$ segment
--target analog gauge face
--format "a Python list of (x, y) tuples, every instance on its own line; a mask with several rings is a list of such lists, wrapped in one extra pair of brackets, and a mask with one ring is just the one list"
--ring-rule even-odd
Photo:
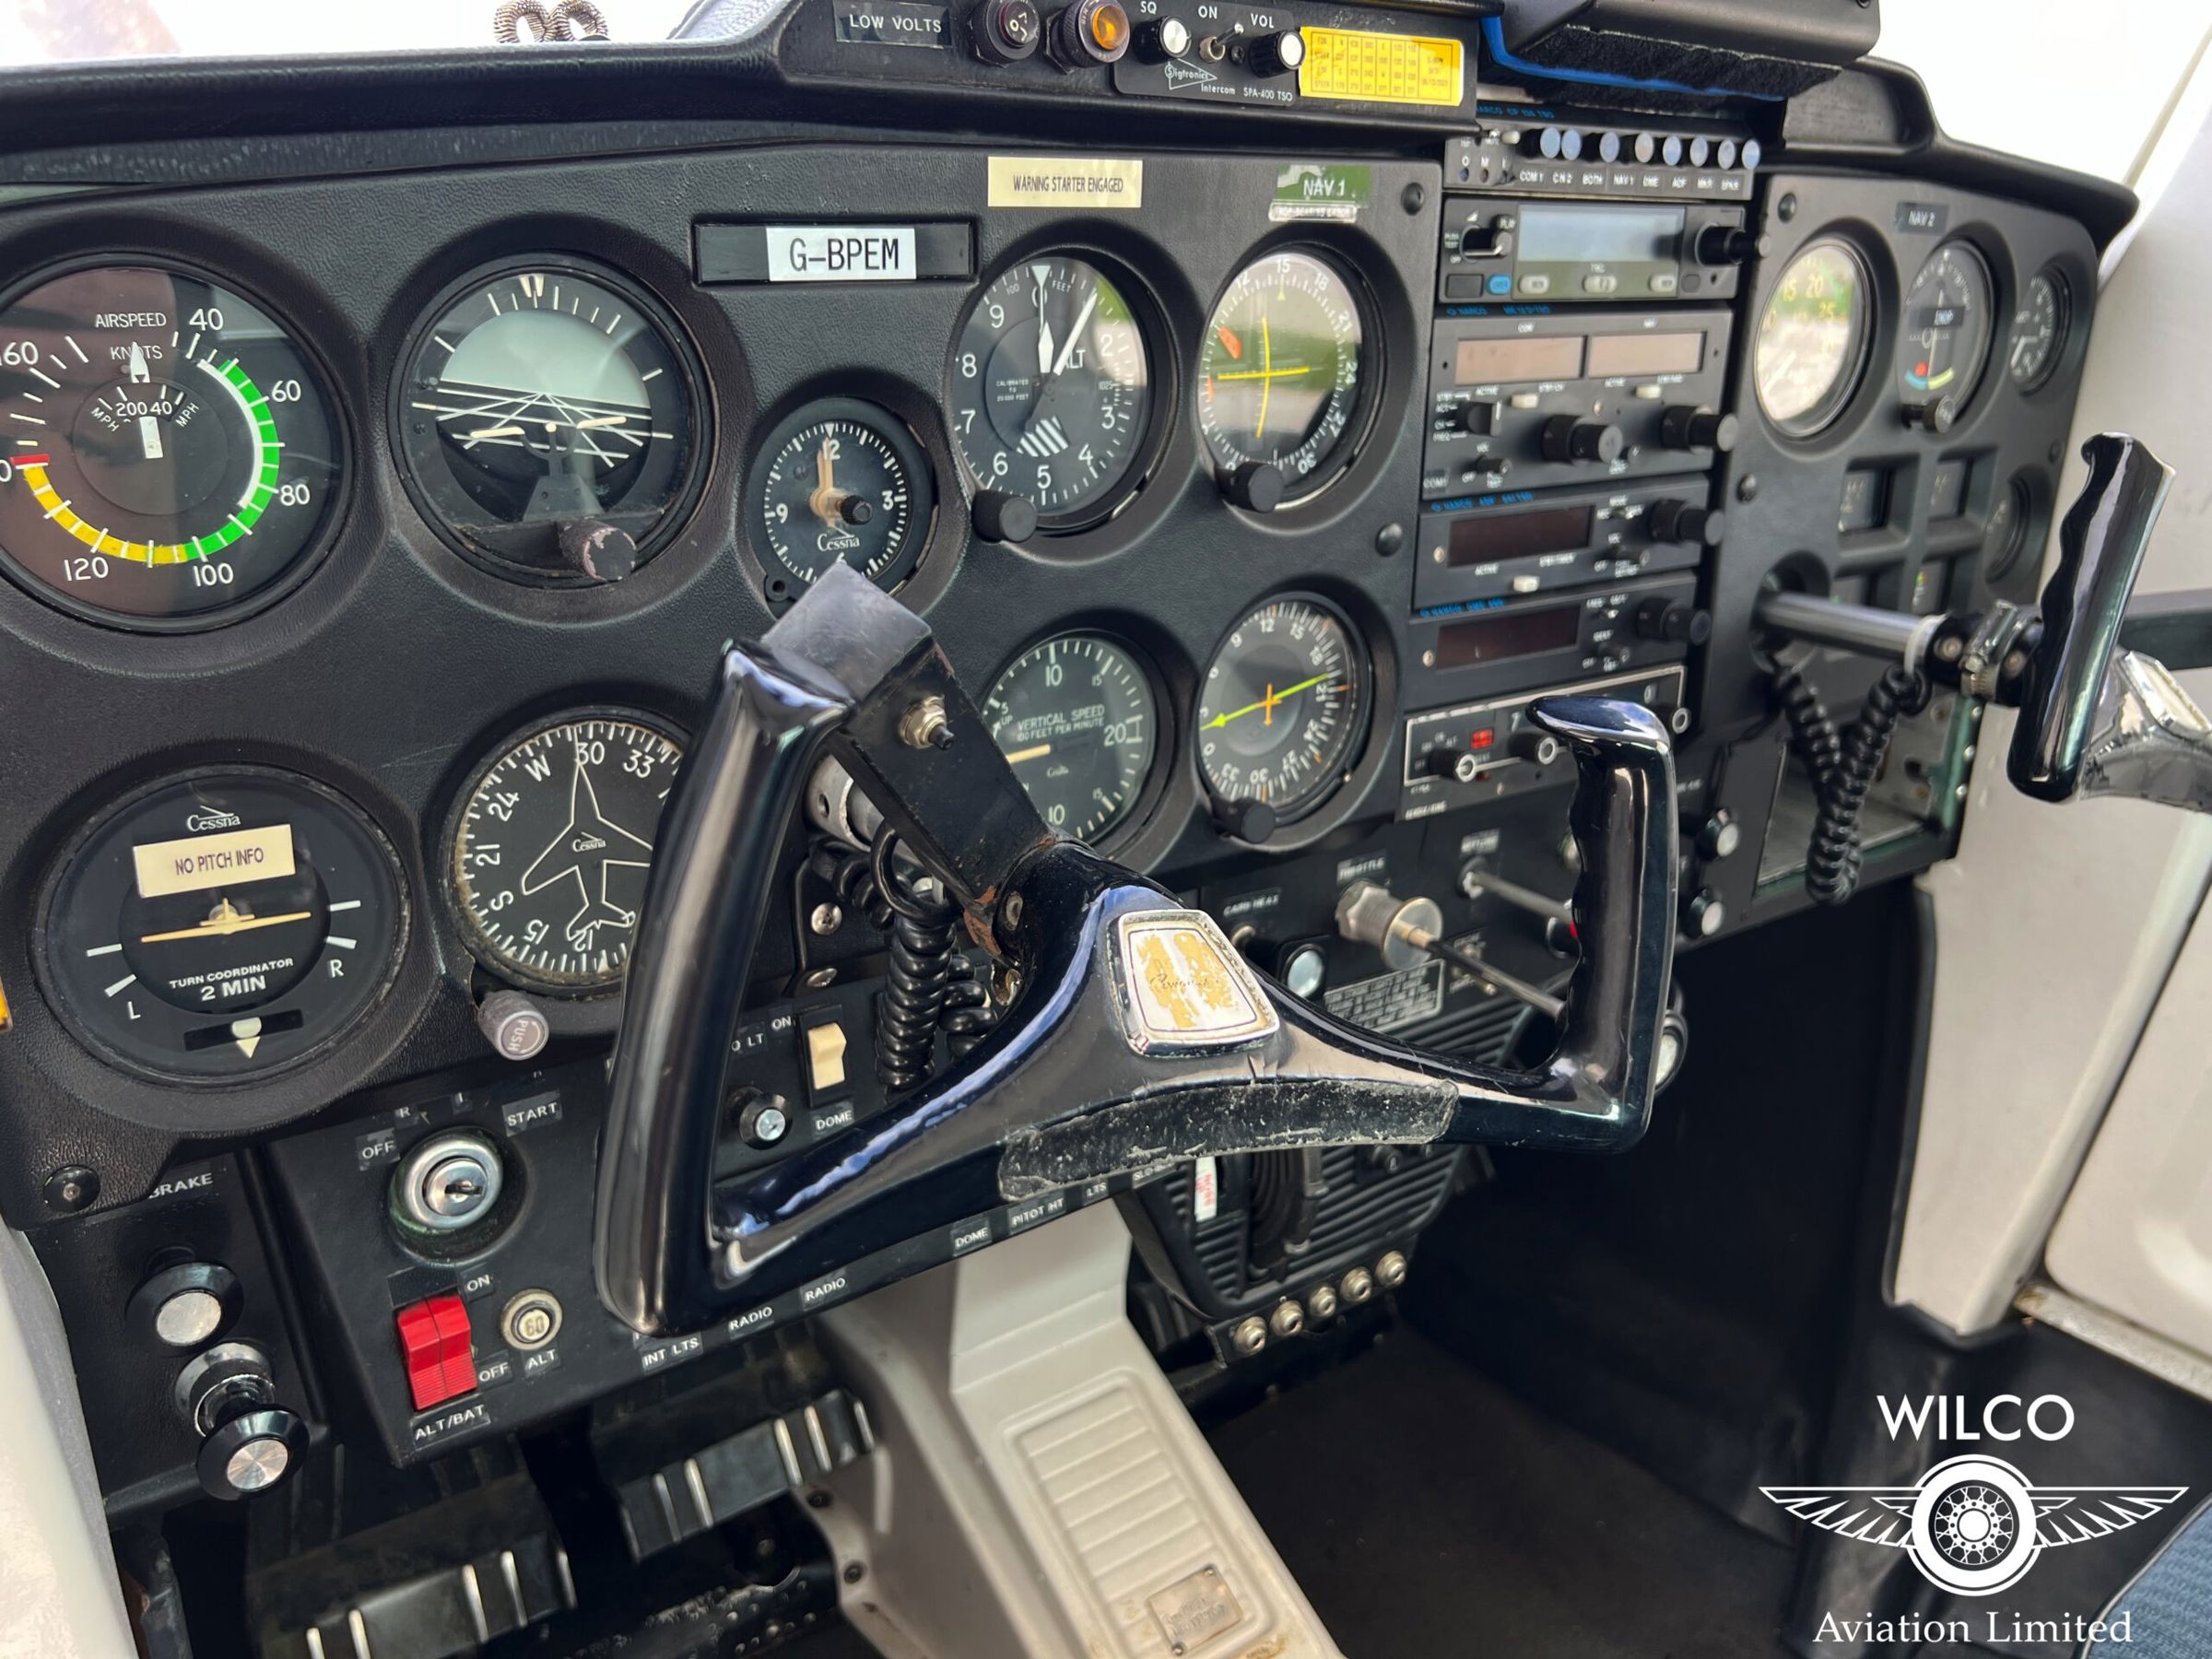
[(1988, 267), (1979, 253), (1964, 242), (1952, 242), (1937, 250), (1923, 266), (1905, 296), (1898, 352), (1898, 376), (1907, 410), (1931, 412), (1919, 418), (1937, 429), (1946, 429), (1969, 402), (1981, 379), (1994, 333), (1994, 288)]
[(404, 473), (424, 514), (465, 554), (513, 579), (547, 583), (594, 580), (580, 558), (566, 550), (582, 532), (606, 524), (629, 535), (644, 559), (675, 530), (693, 490), (704, 445), (697, 429), (695, 378), (677, 325), (657, 306), (606, 272), (541, 262), (474, 276), (447, 297), (415, 338), (397, 388), (397, 417)]
[(1197, 418), (1210, 454), (1224, 473), (1253, 463), (1273, 465), (1281, 475), (1287, 501), (1312, 496), (1340, 475), (1359, 445), (1365, 330), (1360, 305), (1349, 281), (1331, 262), (1309, 253), (1287, 249), (1256, 261), (1237, 274), (1209, 319), (1201, 349)]
[(449, 860), (453, 899), (471, 948), (492, 971), (524, 985), (561, 994), (588, 994), (618, 984), (626, 971), (649, 873), (657, 823), (683, 756), (677, 738), (645, 716), (612, 711), (570, 714), (530, 730), (505, 747), (477, 774), (465, 795)]
[(888, 589), (908, 575), (927, 538), (935, 505), (935, 492), (926, 453), (913, 433), (887, 409), (857, 399), (833, 399), (807, 405), (772, 429), (763, 444), (749, 492), (752, 533), (774, 598), (794, 597), (841, 559)]
[(42, 919), (44, 969), (64, 1018), (94, 1049), (135, 1070), (189, 1080), (226, 1080), (279, 1070), (342, 1034), (389, 986), (404, 944), (407, 918), (397, 864), (384, 838), (347, 801), (309, 781), (276, 771), (241, 770), (189, 775), (155, 786), (104, 816), (67, 855)]
[(1869, 275), (1857, 252), (1840, 241), (1822, 241), (1806, 247), (1784, 269), (1763, 310), (1756, 338), (1754, 366), (1756, 394), (1764, 415), (1781, 432), (1805, 438), (1826, 429), (1847, 404), (1859, 382), (1867, 350), (1871, 303)]
[(973, 304), (956, 340), (949, 378), (951, 425), (961, 453), (980, 486), (1029, 499), (1043, 528), (1067, 531), (1095, 522), (1121, 505), (1142, 458), (1152, 415), (1147, 351), (1141, 324), (1124, 291), (1093, 265), (1067, 254), (1046, 254), (1018, 264), (991, 283)]
[(1284, 823), (1312, 811), (1341, 783), (1367, 733), (1370, 672), (1365, 650), (1349, 623), (1334, 606), (1314, 596), (1287, 595), (1264, 604), (1239, 621), (1217, 650), (1205, 673), (1194, 724), (1200, 769), (1207, 787), (1220, 802), (1262, 802)]
[(1097, 843), (1130, 818), (1149, 779), (1159, 747), (1159, 708), (1150, 676), (1128, 648), (1100, 635), (1077, 633), (1051, 638), (1024, 652), (997, 677), (984, 701), (982, 712), (994, 739), (1046, 821), (1058, 832)]
[(305, 571), (321, 540), (341, 482), (335, 416), (318, 376), (301, 351), (264, 311), (236, 293), (183, 272), (137, 265), (86, 268), (41, 282), (0, 310), (0, 558), (16, 579), (63, 607), (132, 626), (162, 629), (206, 625), (271, 599)]
[(2042, 272), (2030, 279), (2013, 321), (2006, 353), (2006, 370), (2014, 383), (2024, 391), (2035, 391), (2049, 380), (2068, 331), (2071, 296), (2063, 279), (2052, 272)]

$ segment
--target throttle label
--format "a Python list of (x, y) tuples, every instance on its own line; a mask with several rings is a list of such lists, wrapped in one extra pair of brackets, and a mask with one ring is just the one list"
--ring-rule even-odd
[(139, 845), (133, 848), (139, 894), (152, 898), (290, 876), (295, 872), (292, 831), (288, 823)]
[(1464, 88), (1464, 47), (1456, 40), (1308, 27), (1301, 31), (1307, 53), (1299, 69), (1299, 90), (1306, 98), (1457, 108), (1462, 101)]

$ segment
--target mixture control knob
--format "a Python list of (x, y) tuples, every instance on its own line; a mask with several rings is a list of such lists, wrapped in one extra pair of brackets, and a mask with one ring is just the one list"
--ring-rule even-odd
[(1026, 498), (999, 490), (982, 489), (978, 491), (971, 505), (971, 526), (978, 538), (994, 543), (1022, 543), (1037, 533), (1038, 518), (1035, 506)]
[(1723, 453), (1734, 451), (1740, 431), (1736, 417), (1700, 406), (1680, 405), (1665, 409), (1660, 423), (1660, 441), (1669, 449), (1687, 450), (1708, 448)]
[(1647, 512), (1646, 524), (1652, 540), (1662, 543), (1690, 542), (1717, 548), (1724, 537), (1725, 521), (1724, 513), (1673, 498), (1654, 502)]
[(1715, 809), (1696, 832), (1695, 843), (1700, 856), (1710, 862), (1730, 857), (1741, 845), (1743, 828), (1727, 807)]
[(1739, 265), (1766, 251), (1764, 239), (1739, 226), (1715, 224), (1705, 227), (1699, 234), (1694, 246), (1697, 262), (1706, 267)]
[(1277, 815), (1271, 805), (1255, 799), (1215, 799), (1210, 815), (1216, 827), (1224, 836), (1253, 844), (1263, 843), (1272, 836), (1277, 826)]
[(1233, 505), (1256, 512), (1271, 512), (1281, 503), (1285, 490), (1285, 479), (1279, 468), (1269, 463), (1247, 461), (1231, 470), (1218, 475), (1218, 484), (1224, 497)]
[(1245, 49), (1245, 65), (1254, 75), (1265, 77), (1289, 73), (1300, 66), (1306, 54), (1306, 48), (1300, 29), (1291, 29), (1260, 35), (1252, 39)]
[(1625, 435), (1618, 426), (1605, 422), (1582, 420), (1572, 415), (1562, 414), (1550, 418), (1542, 429), (1541, 449), (1544, 459), (1555, 463), (1611, 463), (1620, 458), (1625, 443)]
[(1130, 49), (1133, 31), (1129, 15), (1120, 0), (1077, 0), (1055, 16), (1047, 38), (1047, 51), (1063, 68), (1072, 70), (1108, 65), (1124, 57)]
[(1155, 19), (1138, 27), (1134, 41), (1134, 50), (1139, 58), (1147, 63), (1161, 64), (1182, 57), (1190, 49), (1193, 38), (1187, 25), (1178, 18), (1168, 18)]
[(193, 1350), (211, 1342), (233, 1322), (243, 1297), (236, 1276), (223, 1265), (193, 1260), (173, 1262), (151, 1274), (131, 1296), (125, 1316), (134, 1332), (174, 1350)]
[(1681, 642), (1702, 646), (1711, 637), (1712, 621), (1710, 613), (1682, 601), (1655, 596), (1643, 600), (1635, 616), (1635, 630), (1644, 639), (1665, 642)]
[(1041, 16), (1033, 0), (982, 0), (970, 18), (974, 54), (984, 63), (1004, 65), (1026, 60), (1036, 53), (1043, 34)]

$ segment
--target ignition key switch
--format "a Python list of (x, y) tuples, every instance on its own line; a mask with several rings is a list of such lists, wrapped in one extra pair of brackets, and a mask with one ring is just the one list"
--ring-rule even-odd
[(394, 1220), (405, 1229), (422, 1233), (449, 1234), (473, 1225), (491, 1214), (504, 1184), (503, 1162), (498, 1147), (484, 1134), (466, 1130), (450, 1130), (431, 1135), (405, 1156), (394, 1177), (390, 1201)]

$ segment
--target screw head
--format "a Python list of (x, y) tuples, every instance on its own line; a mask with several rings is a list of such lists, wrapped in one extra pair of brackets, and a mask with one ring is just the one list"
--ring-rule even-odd
[(42, 1195), (49, 1207), (64, 1213), (75, 1213), (88, 1207), (97, 1199), (100, 1185), (100, 1177), (92, 1169), (80, 1165), (67, 1165), (52, 1171), (43, 1183)]
[(843, 923), (843, 912), (834, 903), (824, 902), (814, 907), (809, 915), (809, 928), (817, 936), (826, 936), (835, 934)]
[(1760, 487), (1756, 475), (1747, 474), (1736, 482), (1735, 495), (1739, 502), (1749, 503), (1757, 498)]
[(865, 1567), (860, 1562), (854, 1561), (845, 1564), (841, 1574), (843, 1582), (848, 1584), (858, 1584), (865, 1575)]
[(900, 717), (899, 731), (901, 741), (911, 747), (946, 749), (952, 746), (954, 735), (946, 704), (941, 698), (931, 694), (921, 699), (908, 708)]
[(1424, 188), (1418, 182), (1407, 183), (1401, 194), (1401, 205), (1407, 215), (1418, 215), (1425, 205), (1426, 195)]
[(1007, 895), (1003, 907), (1003, 913), (1006, 924), (1010, 930), (1019, 927), (1025, 910), (1025, 903), (1021, 894), (1018, 892)]
[(1406, 533), (1402, 523), (1393, 522), (1380, 528), (1376, 535), (1374, 544), (1376, 551), (1381, 557), (1394, 557), (1402, 550), (1405, 543)]
[(810, 971), (803, 977), (802, 983), (806, 989), (813, 990), (824, 989), (835, 982), (839, 971), (834, 967), (826, 967)]
[(826, 1491), (817, 1489), (806, 1492), (806, 1500), (808, 1507), (818, 1510), (825, 1509), (830, 1506), (832, 1500), (830, 1495)]

